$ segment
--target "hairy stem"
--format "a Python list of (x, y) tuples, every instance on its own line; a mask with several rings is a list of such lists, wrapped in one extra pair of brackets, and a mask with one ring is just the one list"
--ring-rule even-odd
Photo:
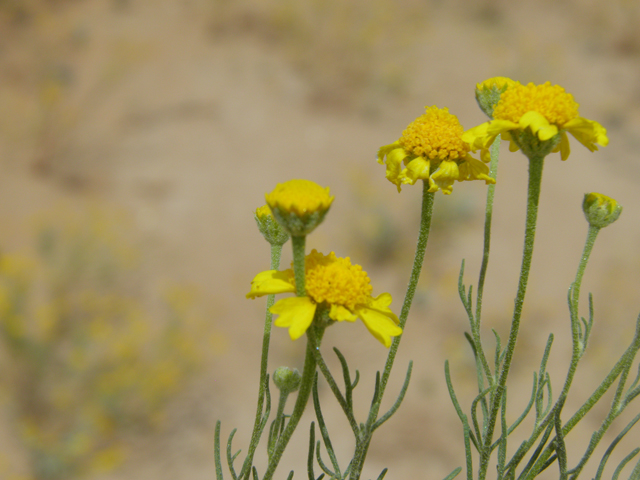
[(491, 452), (493, 434), (498, 416), (510, 369), (518, 335), (523, 305), (527, 287), (534, 245), (541, 181), (543, 171), (544, 157), (532, 155), (529, 159), (529, 172), (527, 206), (524, 245), (520, 276), (509, 338), (505, 351), (505, 356), (501, 366), (497, 387), (492, 395), (490, 415), (486, 428), (480, 460), (478, 479), (482, 480), (486, 478)]

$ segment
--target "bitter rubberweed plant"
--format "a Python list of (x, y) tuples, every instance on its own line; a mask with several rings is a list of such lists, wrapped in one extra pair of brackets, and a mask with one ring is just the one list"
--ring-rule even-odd
[[(481, 265), (475, 292), (464, 284), (464, 260), (457, 287), (471, 330), (465, 335), (475, 360), (477, 391), (466, 414), (453, 386), (449, 364), (445, 361), (445, 381), (455, 410), (462, 424), (467, 479), (531, 480), (556, 463), (559, 479), (576, 479), (613, 423), (640, 393), (640, 369), (631, 383), (627, 382), (640, 344), (640, 318), (632, 342), (599, 386), (577, 411), (568, 415), (564, 407), (580, 361), (585, 353), (594, 323), (593, 298), (589, 295), (587, 319), (579, 315), (581, 284), (598, 232), (618, 218), (622, 209), (615, 200), (595, 192), (584, 196), (583, 209), (589, 226), (582, 256), (568, 293), (571, 357), (561, 391), (554, 397), (548, 364), (555, 336), (550, 334), (533, 379), (529, 401), (512, 422), (509, 413), (508, 393), (533, 257), (545, 158), (558, 151), (564, 161), (570, 155), (568, 132), (591, 151), (608, 144), (606, 130), (597, 122), (578, 116), (578, 104), (561, 86), (525, 84), (497, 76), (477, 85), (476, 100), (490, 120), (465, 132), (456, 117), (447, 110), (432, 106), (406, 128), (398, 140), (379, 149), (378, 162), (386, 166), (386, 178), (399, 189), (423, 181), (422, 208), (417, 247), (406, 293), (399, 317), (390, 310), (391, 296), (387, 292), (374, 297), (368, 274), (349, 259), (305, 250), (306, 237), (323, 221), (333, 201), (328, 190), (304, 179), (285, 182), (266, 195), (267, 205), (256, 212), (259, 228), (272, 246), (272, 269), (255, 275), (248, 298), (268, 295), (256, 415), (249, 448), (238, 473), (233, 465), (241, 452), (232, 452), (233, 429), (227, 443), (227, 462), (232, 479), (270, 480), (274, 475), (311, 396), (316, 419), (310, 427), (306, 470), (308, 479), (359, 480), (375, 432), (397, 412), (408, 390), (413, 364), (409, 362), (404, 382), (391, 407), (382, 414), (380, 410), (409, 314), (424, 261), (436, 192), (451, 195), (455, 182), (481, 180), (488, 184)], [(511, 151), (522, 150), (529, 162), (522, 261), (508, 338), (504, 343), (496, 331), (493, 358), (484, 346), (482, 335), (482, 307), (490, 255), (491, 234), (500, 140), (509, 141)], [(340, 365), (342, 382), (337, 382), (323, 355), (322, 339), (326, 328), (340, 322), (354, 322), (358, 319), (389, 350), (382, 372), (376, 374), (370, 408), (363, 422), (358, 419), (354, 407), (354, 394), (361, 380), (359, 371), (349, 367), (348, 355), (333, 347)], [(266, 444), (268, 461), (264, 474), (253, 464), (254, 454), (271, 415), (271, 399), (266, 368), (273, 313), (279, 315), (273, 325), (287, 328), (293, 341), (307, 335), (303, 373), (281, 366), (273, 377), (280, 394), (276, 413), (268, 431)], [(571, 431), (617, 381), (612, 405), (581, 458), (573, 459), (567, 446)], [(337, 453), (318, 390), (319, 381), (326, 381), (354, 435), (354, 448), (350, 461), (343, 463), (344, 452)], [(640, 414), (628, 423), (603, 454), (595, 477), (601, 480), (612, 452), (640, 419)], [(291, 270), (278, 271), (280, 250), (290, 234), (294, 257)], [(214, 450), (217, 480), (223, 480), (219, 423), (217, 423)], [(526, 424), (532, 430), (514, 450), (509, 441), (514, 431)], [(619, 463), (612, 475), (616, 479), (640, 451), (636, 448)], [(289, 396), (297, 390), (297, 397), (290, 414), (285, 413)], [(274, 294), (291, 293), (296, 295), (274, 303)], [(628, 478), (637, 479), (640, 475), (639, 461)], [(458, 466), (444, 480), (451, 480), (463, 471)], [(469, 152), (480, 150), (480, 161)], [(377, 476), (380, 480), (388, 473), (386, 468)]]

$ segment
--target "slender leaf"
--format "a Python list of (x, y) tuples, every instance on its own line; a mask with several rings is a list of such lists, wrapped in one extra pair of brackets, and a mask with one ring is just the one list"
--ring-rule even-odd
[(404, 382), (400, 392), (396, 400), (390, 409), (374, 423), (371, 431), (373, 431), (379, 427), (391, 417), (397, 411), (401, 404), (404, 398), (409, 385), (410, 380), (412, 371), (413, 362), (410, 360)]
[(463, 467), (457, 467), (457, 468), (453, 470), (450, 474), (446, 476), (443, 480), (452, 480), (461, 472), (462, 468)]

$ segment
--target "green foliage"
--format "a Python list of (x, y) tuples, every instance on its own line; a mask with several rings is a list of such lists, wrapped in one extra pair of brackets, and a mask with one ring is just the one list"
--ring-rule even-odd
[[(482, 261), (475, 290), (464, 282), (464, 260), (461, 268), (458, 283), (459, 296), (469, 322), (470, 332), (465, 334), (475, 360), (477, 392), (470, 401), (468, 414), (455, 389), (448, 361), (445, 362), (445, 381), (454, 409), (462, 424), (467, 480), (493, 478), (501, 480), (530, 480), (538, 477), (550, 467), (555, 467), (561, 480), (577, 479), (614, 422), (640, 394), (640, 366), (632, 382), (629, 377), (640, 347), (640, 316), (631, 343), (595, 390), (575, 412), (568, 413), (564, 407), (579, 364), (588, 346), (595, 319), (593, 300), (589, 294), (587, 319), (579, 315), (581, 283), (599, 231), (617, 219), (622, 209), (614, 200), (597, 193), (589, 194), (586, 204), (588, 227), (585, 245), (579, 261), (575, 278), (568, 291), (568, 324), (571, 332), (570, 359), (562, 388), (554, 396), (551, 373), (548, 367), (554, 335), (550, 333), (538, 369), (534, 372), (530, 399), (513, 421), (508, 398), (511, 372), (522, 320), (527, 287), (532, 264), (545, 157), (563, 142), (567, 145), (567, 132), (593, 151), (596, 143), (606, 147), (608, 140), (604, 127), (593, 121), (572, 117), (575, 124), (582, 122), (584, 130), (571, 132), (571, 123), (554, 125), (539, 111), (562, 104), (562, 97), (556, 102), (541, 94), (539, 107), (529, 106), (526, 94), (511, 104), (533, 109), (521, 114), (520, 123), (498, 119), (496, 125), (484, 124), (460, 135), (469, 139), (470, 148), (482, 149), (483, 160), (490, 161), (488, 184), (497, 178), (500, 138), (491, 129), (505, 128), (503, 132), (528, 158), (529, 166), (522, 262), (508, 337), (505, 342), (494, 330), (495, 348), (492, 353), (486, 349), (482, 329), (483, 294), (490, 255), (491, 230), (495, 184), (488, 185)], [(311, 424), (307, 466), (308, 480), (332, 479), (359, 480), (374, 432), (398, 410), (408, 389), (413, 363), (409, 363), (404, 383), (390, 409), (380, 416), (382, 401), (402, 336), (393, 339), (382, 373), (378, 372), (373, 387), (374, 393), (366, 420), (357, 420), (353, 405), (354, 393), (361, 377), (356, 369), (354, 381), (345, 355), (334, 348), (340, 364), (344, 385), (341, 390), (324, 358), (321, 346), (324, 330), (334, 323), (351, 318), (319, 314), (314, 304), (314, 317), (308, 319), (306, 357), (298, 394), (292, 412), (285, 414), (288, 391), (281, 392), (277, 412), (269, 430), (267, 443), (268, 465), (262, 477), (253, 463), (253, 456), (270, 415), (270, 398), (265, 368), (271, 321), (269, 310), (266, 317), (259, 399), (252, 440), (240, 472), (233, 466), (241, 451), (232, 454), (233, 429), (227, 443), (227, 463), (233, 479), (271, 480), (311, 396), (317, 420)], [(428, 182), (440, 168), (424, 160), (422, 210), (416, 254), (398, 324), (404, 331), (420, 274), (431, 227), (435, 192)], [(344, 466), (335, 450), (318, 392), (319, 371), (339, 404), (356, 440), (351, 458)], [(584, 452), (578, 458), (569, 447), (572, 430), (602, 399), (611, 390), (613, 400), (599, 427), (594, 431)], [(305, 295), (305, 237), (296, 235), (292, 239), (297, 296)], [(596, 477), (602, 479), (611, 453), (640, 419), (639, 414), (626, 425), (606, 450), (599, 465)], [(394, 157), (387, 165), (387, 179), (396, 184), (402, 168), (412, 169), (411, 164)], [(541, 139), (532, 126), (521, 126), (526, 115), (553, 131), (549, 138)], [(220, 452), (220, 423), (216, 427), (215, 461), (218, 480), (223, 480)], [(636, 448), (618, 464), (612, 475), (616, 479), (640, 451)], [(460, 177), (461, 163), (453, 163), (451, 182), (478, 179), (472, 175)], [(336, 275), (327, 285), (326, 290), (343, 288), (347, 292)], [(512, 130), (531, 141), (525, 148), (515, 141)], [(418, 140), (426, 145), (435, 135), (428, 128)], [(511, 441), (516, 430), (526, 438), (515, 448)], [(628, 478), (640, 479), (640, 464), (638, 460)], [(445, 478), (451, 480), (462, 472), (459, 466)], [(443, 154), (434, 147), (429, 152), (429, 158)], [(316, 421), (321, 439), (316, 440)], [(377, 478), (381, 479), (387, 474), (385, 468)], [(272, 288), (270, 292), (279, 293), (283, 288)], [(323, 473), (316, 477), (316, 464)], [(306, 296), (304, 302), (317, 301)], [(267, 305), (274, 304), (272, 295)]]

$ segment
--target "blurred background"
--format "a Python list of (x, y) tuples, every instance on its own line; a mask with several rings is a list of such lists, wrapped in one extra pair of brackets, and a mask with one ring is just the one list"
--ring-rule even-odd
[[(0, 479), (210, 479), (215, 475), (212, 455), (215, 421), (221, 418), (223, 439), (236, 426), (235, 448), (246, 449), (255, 411), (264, 301), (244, 299), (253, 275), (269, 267), (269, 248), (255, 228), (253, 213), (277, 182), (304, 177), (330, 187), (337, 199), (323, 225), (308, 240), (308, 247), (350, 257), (370, 274), (375, 293), (391, 292), (399, 312), (410, 269), (419, 220), (420, 188), (408, 187), (399, 195), (374, 159), (378, 148), (396, 140), (406, 125), (431, 105), (450, 108), (466, 129), (486, 120), (473, 99), (475, 83), (498, 74), (525, 82), (561, 84), (581, 105), (580, 114), (607, 127), (611, 145), (593, 154), (573, 140), (571, 158), (563, 163), (556, 154), (546, 160), (536, 251), (510, 393), (512, 420), (527, 403), (533, 369), (537, 369), (549, 332), (557, 335), (550, 363), (555, 391), (559, 391), (570, 352), (566, 290), (574, 277), (587, 227), (580, 208), (584, 192), (596, 191), (614, 197), (625, 207), (621, 220), (601, 233), (581, 291), (594, 293), (596, 325), (565, 412), (578, 408), (630, 342), (639, 305), (640, 239), (640, 4), (632, 0), (544, 0), (513, 2), (497, 0), (0, 0)], [(456, 292), (461, 259), (466, 257), (466, 281), (475, 284), (480, 260), (485, 185), (473, 182), (455, 185), (453, 196), (437, 195), (435, 219), (421, 282), (388, 394), (391, 403), (410, 358), (416, 362), (405, 404), (373, 441), (364, 475), (372, 479), (389, 466), (388, 478), (441, 478), (464, 462), (461, 428), (444, 385), (443, 364), (448, 357), (460, 400), (467, 410), (474, 396), (473, 360), (462, 334), (469, 329)], [(505, 150), (498, 173), (492, 257), (485, 293), (484, 321), (487, 350), (493, 350), (491, 327), (506, 339), (520, 261), (527, 165), (523, 155)], [(362, 374), (356, 409), (363, 416), (387, 352), (359, 323), (328, 329), (324, 342), (327, 352), (336, 345)], [(332, 434), (343, 463), (351, 457), (352, 436), (327, 388), (321, 389)], [(281, 365), (302, 367), (304, 342), (291, 342), (285, 330), (274, 330), (270, 371)], [(597, 407), (570, 438), (569, 458), (576, 462), (608, 406)], [(309, 411), (281, 470), (297, 469), (296, 479), (304, 474)], [(638, 444), (638, 434), (619, 447), (618, 461)], [(282, 265), (292, 261), (287, 244)], [(592, 473), (604, 449), (589, 464)]]

